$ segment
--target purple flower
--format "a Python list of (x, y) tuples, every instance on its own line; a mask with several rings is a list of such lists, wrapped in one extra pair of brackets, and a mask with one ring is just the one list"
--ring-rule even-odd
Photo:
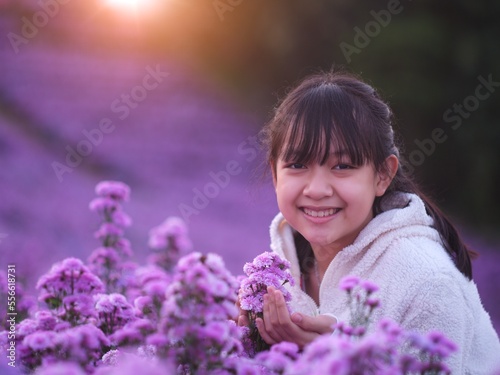
[(177, 217), (169, 217), (160, 225), (151, 229), (149, 236), (149, 245), (156, 253), (149, 257), (148, 260), (151, 264), (155, 264), (170, 272), (171, 272), (178, 260), (181, 254), (191, 250), (192, 246), (191, 242), (188, 236), (188, 230), (183, 220)]
[(113, 349), (104, 354), (104, 355), (101, 360), (103, 365), (108, 366), (113, 366), (117, 364), (118, 358), (121, 354), (121, 352), (119, 350)]
[(151, 281), (144, 285), (143, 290), (145, 294), (154, 298), (164, 300), (165, 298), (165, 292), (169, 284), (169, 282), (165, 280), (154, 280), (156, 281)]
[(98, 325), (106, 334), (110, 334), (114, 332), (119, 328), (124, 326), (128, 322), (136, 319), (134, 307), (129, 303), (123, 295), (116, 293), (110, 294), (99, 294), (94, 297), (96, 310), (98, 315)]
[(338, 336), (324, 335), (319, 337), (304, 348), (302, 355), (298, 357), (297, 361), (291, 363), (287, 370), (288, 373), (296, 375), (321, 374), (350, 374), (349, 370), (349, 357), (351, 353), (353, 345), (349, 340), (345, 340)]
[(91, 300), (91, 296), (96, 293), (103, 291), (104, 287), (100, 279), (91, 272), (79, 259), (73, 258), (67, 258), (61, 262), (54, 264), (49, 272), (41, 277), (37, 284), (37, 288), (41, 290), (39, 300), (45, 302), (50, 309), (54, 311), (57, 316), (62, 319), (69, 322), (73, 325), (82, 323), (94, 315)]
[(155, 347), (155, 348), (164, 350), (169, 346), (170, 342), (166, 335), (165, 335), (161, 333), (155, 333), (153, 334), (148, 336), (146, 340), (146, 343)]
[(255, 314), (261, 313), (263, 309), (263, 297), (267, 292), (267, 286), (273, 286), (282, 292), (286, 302), (291, 301), (291, 294), (284, 286), (287, 282), (294, 286), (294, 280), (289, 271), (290, 263), (286, 260), (280, 258), (278, 254), (269, 252), (264, 252), (255, 258), (252, 263), (245, 263), (244, 270), (248, 277), (241, 282), (239, 297), (240, 295), (240, 304), (241, 308)]
[(140, 311), (144, 314), (148, 314), (149, 313), (154, 309), (153, 304), (152, 298), (148, 296), (138, 296), (134, 301), (134, 306)]
[(82, 293), (93, 294), (102, 291), (104, 288), (102, 283), (97, 276), (91, 273), (89, 269), (77, 258), (67, 258), (61, 262), (54, 264), (49, 272), (41, 277), (36, 285), (37, 289), (44, 289), (56, 298), (61, 298), (67, 294)]
[(123, 291), (123, 285), (120, 285), (120, 277), (122, 269), (121, 264), (121, 257), (128, 257), (132, 255), (132, 252), (129, 241), (123, 238), (123, 228), (130, 226), (132, 222), (131, 218), (122, 210), (120, 203), (129, 199), (130, 192), (130, 188), (121, 182), (113, 181), (102, 181), (96, 187), (96, 193), (98, 197), (92, 200), (89, 206), (91, 210), (96, 212), (102, 217), (103, 221), (99, 229), (95, 233), (95, 237), (100, 240), (104, 248), (114, 248), (117, 254), (107, 254), (103, 251), (99, 250), (90, 257), (89, 261), (93, 266), (93, 270), (102, 278), (106, 285), (107, 292)]
[(130, 242), (128, 239), (124, 238), (118, 238), (114, 244), (114, 246), (119, 252), (121, 254), (126, 257), (129, 257), (133, 255), (133, 253)]
[(349, 292), (353, 290), (360, 282), (360, 279), (356, 276), (346, 276), (341, 280), (340, 285), (340, 289)]
[(116, 209), (111, 212), (110, 216), (110, 220), (117, 225), (121, 227), (128, 227), (132, 224), (132, 220), (129, 215), (126, 214), (123, 210), (119, 209)]
[(398, 339), (401, 337), (403, 330), (397, 323), (391, 320), (386, 318), (382, 318), (378, 323), (378, 329), (384, 333), (385, 334), (394, 339)]
[(36, 375), (86, 375), (86, 372), (78, 364), (71, 362), (57, 362), (55, 363), (50, 363), (41, 367), (36, 371)]
[(290, 262), (281, 258), (278, 254), (271, 252), (265, 252), (254, 258), (253, 262), (244, 264), (243, 269), (247, 277), (240, 280), (239, 300), (241, 309), (248, 312), (249, 324), (248, 340), (244, 338), (245, 342), (252, 341), (255, 347), (251, 348), (245, 343), (246, 352), (250, 354), (268, 349), (269, 345), (264, 342), (257, 329), (255, 323), (257, 317), (262, 317), (264, 298), (268, 287), (272, 286), (282, 293), (290, 311), (289, 303), (291, 300), (291, 293), (283, 286), (287, 283), (294, 286), (295, 282), (289, 270), (290, 266)]
[(287, 259), (282, 259), (278, 254), (271, 252), (265, 252), (255, 257), (252, 263), (246, 263), (243, 269), (245, 273), (249, 276), (256, 273), (265, 271), (267, 270), (271, 273), (277, 274), (281, 278), (286, 278), (283, 276), (288, 276), (287, 269), (288, 271), (290, 267), (290, 263)]
[(287, 373), (287, 369), (292, 366), (292, 364), (299, 356), (299, 348), (296, 344), (288, 342), (282, 342), (272, 346), (269, 351), (264, 351), (257, 354), (255, 358), (256, 362), (260, 363), (273, 373), (280, 374)]
[(341, 279), (339, 288), (347, 292), (349, 306), (351, 314), (350, 324), (353, 328), (360, 327), (364, 327), (364, 329), (350, 329), (347, 327), (342, 327), (342, 333), (357, 336), (362, 336), (366, 332), (366, 328), (370, 322), (373, 312), (380, 304), (380, 300), (372, 296), (379, 289), (376, 284), (368, 280), (362, 280), (356, 276), (351, 275)]
[(264, 351), (256, 355), (255, 360), (260, 363), (268, 369), (271, 373), (276, 374), (284, 374), (290, 362), (290, 358), (280, 353), (268, 351)]
[(109, 198), (113, 200), (120, 201), (128, 201), (130, 196), (130, 187), (122, 182), (116, 181), (102, 181), (96, 185), (95, 191), (96, 195)]
[(150, 320), (146, 319), (138, 319), (134, 321), (131, 321), (133, 322), (127, 324), (127, 325), (135, 328), (136, 329), (144, 336), (150, 335), (156, 331), (156, 327), (154, 325)]
[(100, 274), (105, 269), (111, 269), (116, 267), (120, 263), (120, 259), (119, 255), (115, 249), (111, 247), (101, 247), (95, 249), (91, 254), (88, 259), (89, 267), (92, 271)]
[(113, 345), (122, 346), (137, 345), (144, 344), (146, 337), (156, 332), (156, 328), (150, 320), (146, 319), (139, 319), (132, 322), (128, 323), (123, 327), (118, 330), (110, 336), (110, 340), (115, 344)]
[(132, 326), (126, 326), (121, 328), (111, 335), (110, 339), (113, 344), (117, 346), (124, 346), (139, 345), (144, 342), (144, 337), (139, 330)]
[[(171, 276), (163, 269), (155, 265), (147, 265), (149, 266), (138, 267), (134, 270), (129, 280), (127, 288), (127, 296), (129, 300), (134, 301), (139, 297), (143, 297), (147, 296), (151, 298), (151, 307), (154, 305), (158, 307), (158, 313), (165, 298), (165, 292), (171, 281)], [(144, 302), (144, 306), (146, 306), (147, 302)]]
[(139, 286), (142, 287), (148, 283), (152, 281), (161, 281), (170, 282), (171, 278), (165, 271), (165, 270), (157, 266), (153, 265), (147, 265), (149, 266), (138, 267), (135, 271), (135, 277)]
[(374, 309), (380, 306), (380, 300), (377, 298), (371, 298), (371, 297), (366, 299), (365, 304), (372, 309)]
[(447, 357), (458, 349), (457, 345), (440, 332), (438, 331), (432, 331), (427, 333), (427, 336), (434, 345), (433, 350), (428, 354), (432, 355), (436, 355), (441, 358), (445, 358)]
[(169, 217), (160, 225), (151, 229), (149, 239), (149, 245), (152, 249), (161, 250), (168, 247), (177, 249), (180, 252), (190, 251), (192, 245), (188, 235), (188, 230), (184, 221), (177, 217)]
[(271, 347), (271, 352), (278, 352), (288, 357), (293, 360), (297, 359), (299, 355), (299, 349), (300, 349), (297, 344), (290, 342), (283, 341), (283, 342), (276, 344)]
[(99, 230), (94, 233), (95, 238), (99, 240), (104, 241), (106, 238), (108, 241), (115, 242), (119, 237), (123, 236), (124, 232), (122, 228), (114, 223), (110, 222), (104, 222), (99, 229)]
[(361, 288), (365, 290), (367, 294), (371, 294), (379, 290), (379, 287), (373, 282), (369, 280), (362, 280), (359, 285), (360, 285)]
[(131, 225), (131, 219), (121, 208), (120, 202), (128, 199), (130, 194), (130, 190), (128, 186), (120, 182), (112, 181), (103, 181), (96, 186), (96, 193), (100, 196), (91, 201), (90, 205), (90, 209), (98, 213), (103, 220), (100, 227), (95, 233), (95, 237), (101, 241), (102, 247), (95, 250), (89, 258), (89, 262), (92, 270), (101, 278), (106, 286), (106, 292), (125, 292), (127, 282), (124, 278), (124, 264), (123, 260), (133, 255), (129, 240), (123, 238), (124, 228)]
[(408, 334), (408, 338), (411, 346), (415, 348), (420, 350), (421, 353), (429, 357), (433, 358), (444, 359), (448, 357), (457, 350), (456, 344), (444, 336), (441, 332), (435, 331), (431, 331), (424, 335), (414, 332)]
[(25, 319), (17, 325), (17, 339), (20, 340), (32, 333), (38, 330), (38, 323), (36, 320), (32, 319)]
[(29, 335), (24, 338), (23, 343), (25, 345), (34, 351), (43, 351), (52, 350), (55, 348), (56, 344), (55, 340), (56, 334), (55, 332), (47, 331), (37, 331)]
[(92, 200), (89, 204), (89, 208), (90, 210), (99, 214), (103, 215), (107, 213), (112, 212), (118, 208), (120, 204), (116, 201), (112, 199), (105, 197), (97, 197)]
[(80, 326), (74, 327), (59, 333), (56, 339), (61, 348), (60, 356), (62, 355), (77, 361), (84, 366), (89, 362), (101, 358), (103, 350), (111, 344), (102, 331), (95, 326), (90, 324), (86, 324)]
[(67, 321), (74, 325), (83, 323), (88, 321), (89, 318), (95, 317), (96, 313), (94, 308), (92, 296), (87, 294), (76, 294), (72, 295), (66, 296), (62, 299), (62, 304), (64, 308), (58, 312), (58, 315), (62, 320)]
[(144, 358), (137, 355), (129, 354), (119, 354), (116, 359), (116, 364), (105, 366), (98, 368), (94, 375), (135, 375), (139, 374), (156, 375), (174, 374), (178, 373), (172, 363), (165, 361), (160, 361), (155, 358)]
[(37, 324), (37, 328), (44, 331), (54, 330), (55, 327), (58, 322), (58, 320), (51, 312), (44, 310), (40, 310), (35, 313), (35, 320)]
[(217, 375), (228, 375), (232, 374), (245, 375), (275, 375), (276, 373), (272, 372), (264, 367), (262, 364), (250, 358), (233, 356), (225, 359), (223, 367), (220, 371), (215, 370), (210, 374)]
[[(180, 259), (175, 270), (174, 280), (169, 284), (166, 294), (166, 299), (163, 305), (163, 314), (164, 318), (160, 326), (169, 343), (158, 349), (162, 356), (177, 358), (180, 365), (184, 366), (189, 373), (194, 373), (218, 367), (227, 356), (241, 352), (242, 348), (239, 338), (239, 329), (233, 322), (228, 320), (234, 316), (237, 311), (235, 305), (237, 284), (236, 280), (226, 269), (222, 260), (218, 255), (212, 254), (191, 253)], [(157, 343), (162, 344), (162, 338), (156, 336), (148, 340), (149, 344)], [(216, 289), (210, 284), (217, 285)]]

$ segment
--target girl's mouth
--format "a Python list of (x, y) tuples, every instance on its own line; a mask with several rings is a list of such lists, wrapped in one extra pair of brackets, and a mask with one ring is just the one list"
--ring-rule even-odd
[(318, 209), (304, 208), (303, 207), (302, 210), (307, 216), (314, 217), (314, 218), (318, 217), (320, 218), (332, 216), (339, 212), (342, 209), (340, 208)]

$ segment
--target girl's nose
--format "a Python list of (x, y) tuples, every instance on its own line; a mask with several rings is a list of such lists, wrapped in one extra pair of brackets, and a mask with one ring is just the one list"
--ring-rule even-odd
[(326, 197), (332, 196), (334, 191), (332, 184), (326, 173), (320, 165), (316, 168), (312, 168), (309, 174), (308, 179), (303, 191), (304, 195), (316, 200)]

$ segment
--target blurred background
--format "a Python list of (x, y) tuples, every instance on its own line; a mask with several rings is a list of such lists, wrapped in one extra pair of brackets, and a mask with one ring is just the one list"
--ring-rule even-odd
[(171, 215), (187, 219), (195, 250), (222, 254), (231, 272), (241, 274), (243, 264), (268, 248), (268, 227), (277, 210), (270, 179), (262, 174), (262, 155), (254, 138), (288, 88), (306, 75), (340, 66), (374, 85), (393, 108), (404, 154), (413, 175), (456, 222), (469, 242), (481, 255), (474, 265), (475, 278), (485, 306), (500, 329), (499, 275), (500, 263), (499, 207), (500, 161), (500, 48), (500, 2), (478, 0), (436, 1), (253, 0), (0, 0), (0, 266), (16, 263), (19, 277), (31, 285), (55, 262), (69, 255), (85, 259), (98, 244), (93, 235), (99, 220), (87, 207), (100, 180), (120, 180), (132, 187), (132, 200), (123, 207), (135, 221), (127, 233), (139, 263), (148, 253), (148, 230)]

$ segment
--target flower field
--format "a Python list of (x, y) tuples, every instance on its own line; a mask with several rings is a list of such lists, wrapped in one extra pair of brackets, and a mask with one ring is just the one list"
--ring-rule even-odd
[[(255, 186), (252, 172), (259, 164), (259, 150), (254, 138), (265, 119), (244, 111), (213, 83), (175, 64), (155, 57), (109, 56), (92, 52), (71, 51), (54, 45), (44, 45), (43, 34), (18, 55), (0, 48), (1, 65), (10, 73), (0, 76), (0, 93), (9, 104), (0, 117), (0, 282), (3, 332), (1, 336), (2, 353), (10, 353), (15, 347), (14, 363), (4, 354), (0, 363), (0, 374), (135, 374), (205, 373), (222, 374), (285, 374), (362, 373), (368, 365), (383, 369), (381, 373), (403, 373), (407, 371), (440, 371), (441, 359), (450, 353), (454, 346), (436, 332), (423, 337), (406, 332), (387, 320), (366, 331), (357, 322), (369, 323), (369, 308), (375, 305), (376, 292), (364, 303), (352, 306), (356, 320), (338, 328), (339, 335), (322, 337), (303, 350), (290, 343), (255, 349), (256, 333), (233, 324), (237, 290), (262, 276), (258, 267), (243, 276), (244, 266), (269, 248), (268, 226), (277, 209), (270, 180)], [(474, 263), (474, 279), (496, 328), (500, 330), (500, 305), (498, 301), (500, 252), (496, 243), (480, 242), (474, 234), (468, 233), (469, 242), (482, 254)], [(116, 112), (115, 101), (132, 92), (152, 71), (157, 73), (158, 85), (139, 106)], [(68, 156), (91, 138), (95, 144), (88, 155), (74, 161), (71, 171), (56, 173), (52, 163), (66, 164)], [(345, 291), (363, 297), (369, 284), (362, 280), (346, 280)], [(259, 294), (247, 290), (249, 316), (258, 316)], [(400, 350), (402, 344), (422, 349), (422, 359), (416, 360)], [(121, 183), (99, 185), (94, 197), (94, 186), (101, 180), (111, 178), (127, 182), (134, 190)], [(9, 299), (10, 287), (15, 286), (15, 301)], [(9, 24), (0, 24), (4, 36), (9, 30)], [(277, 288), (284, 280), (273, 280)], [(11, 306), (16, 315), (7, 315)]]
[[(137, 366), (144, 366), (152, 374), (316, 374), (385, 373), (401, 374), (414, 373), (429, 374), (448, 373), (444, 360), (457, 349), (455, 345), (436, 331), (424, 335), (405, 331), (389, 320), (380, 320), (374, 330), (369, 330), (371, 314), (380, 302), (374, 297), (378, 287), (371, 282), (351, 277), (345, 278), (340, 286), (351, 298), (352, 321), (337, 323), (334, 334), (322, 335), (303, 348), (288, 342), (264, 346), (254, 325), (256, 317), (262, 314), (263, 296), (267, 286), (280, 287), (293, 280), (288, 272), (289, 263), (266, 251), (244, 266), (245, 276), (234, 277), (227, 269), (221, 257), (213, 253), (203, 254), (192, 250), (186, 226), (181, 219), (172, 217), (150, 231), (149, 244), (152, 252), (144, 266), (131, 261), (132, 250), (123, 233), (133, 222), (121, 205), (130, 199), (130, 188), (121, 182), (103, 181), (96, 186), (96, 196), (88, 206), (100, 219), (100, 226), (93, 236), (101, 243), (87, 259), (67, 258), (55, 263), (37, 282), (37, 301), (19, 287), (10, 288), (14, 274), (1, 274), (3, 288), (0, 292), (2, 303), (9, 306), (0, 317), (3, 329), (0, 333), (0, 346), (9, 359), (3, 370), (12, 373), (34, 373), (39, 375), (74, 374), (118, 375), (135, 373)], [(237, 326), (234, 320), (238, 313), (236, 303), (240, 289), (240, 306), (248, 315), (250, 326)], [(282, 288), (286, 302), (292, 297)]]

